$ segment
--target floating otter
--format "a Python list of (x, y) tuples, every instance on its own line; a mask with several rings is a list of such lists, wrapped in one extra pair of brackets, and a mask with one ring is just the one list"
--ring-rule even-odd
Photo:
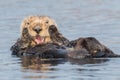
[(93, 58), (110, 57), (120, 57), (119, 55), (115, 54), (108, 48), (102, 44), (96, 39), (93, 37), (81, 38), (71, 41), (70, 41), (61, 34), (58, 30), (57, 25), (53, 19), (47, 16), (30, 16), (26, 18), (25, 18), (22, 23), (21, 28), (21, 36), (17, 41), (11, 48), (12, 54), (15, 55), (20, 56), (29, 55), (33, 55), (42, 58), (68, 58), (66, 57), (78, 59), (83, 58)]

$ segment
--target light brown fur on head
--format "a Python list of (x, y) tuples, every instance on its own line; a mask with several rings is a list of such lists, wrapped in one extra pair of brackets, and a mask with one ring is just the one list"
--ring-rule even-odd
[[(53, 25), (56, 26), (57, 29), (57, 24), (56, 24), (54, 20), (47, 16), (30, 16), (26, 18), (25, 18), (22, 23), (21, 26), (21, 34), (22, 32), (21, 37), (27, 34), (23, 34), (24, 29), (27, 29), (28, 31), (29, 36), (31, 37), (33, 41), (32, 40), (32, 44), (36, 45), (34, 44), (36, 44), (35, 41), (36, 36), (40, 36), (40, 37), (44, 38), (44, 43), (51, 42), (52, 41), (50, 37), (49, 28), (52, 24)], [(38, 33), (37, 31), (38, 29)]]

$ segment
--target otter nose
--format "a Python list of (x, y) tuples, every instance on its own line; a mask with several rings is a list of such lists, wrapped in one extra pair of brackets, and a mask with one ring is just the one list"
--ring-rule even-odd
[(36, 33), (40, 33), (41, 30), (42, 32), (42, 28), (38, 26), (37, 25), (34, 29), (34, 30)]

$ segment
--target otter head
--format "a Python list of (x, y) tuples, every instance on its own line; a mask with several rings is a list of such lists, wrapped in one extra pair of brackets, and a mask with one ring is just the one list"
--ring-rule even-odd
[[(34, 45), (38, 44), (49, 43), (47, 42), (52, 42), (50, 35), (50, 31), (49, 33), (50, 30), (49, 30), (51, 26), (55, 25), (53, 26), (56, 27), (57, 30), (57, 26), (54, 20), (47, 16), (30, 16), (26, 18), (25, 18), (22, 23), (21, 28), (21, 34), (22, 32), (21, 37), (22, 37), (27, 34), (27, 37), (31, 38), (31, 39), (34, 44)], [(28, 30), (27, 31), (25, 34), (24, 30)]]

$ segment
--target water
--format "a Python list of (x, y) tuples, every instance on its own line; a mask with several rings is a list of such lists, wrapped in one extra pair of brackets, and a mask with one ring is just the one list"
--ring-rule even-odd
[(40, 60), (32, 58), (22, 58), (22, 59), (15, 57), (11, 56), (10, 47), (10, 46), (14, 44), (16, 40), (20, 35), (20, 25), (23, 18), (30, 15), (46, 15), (50, 16), (55, 19), (55, 20), (59, 27), (60, 32), (69, 39), (71, 40), (76, 39), (79, 37), (84, 37), (91, 36), (96, 37), (99, 41), (107, 46), (113, 50), (116, 54), (120, 54), (120, 40), (120, 7), (120, 0), (68, 0), (0, 0), (0, 80), (53, 80), (120, 80), (120, 58), (97, 59), (77, 60), (70, 60), (72, 59), (64, 60), (51, 60), (53, 61), (45, 60)]

